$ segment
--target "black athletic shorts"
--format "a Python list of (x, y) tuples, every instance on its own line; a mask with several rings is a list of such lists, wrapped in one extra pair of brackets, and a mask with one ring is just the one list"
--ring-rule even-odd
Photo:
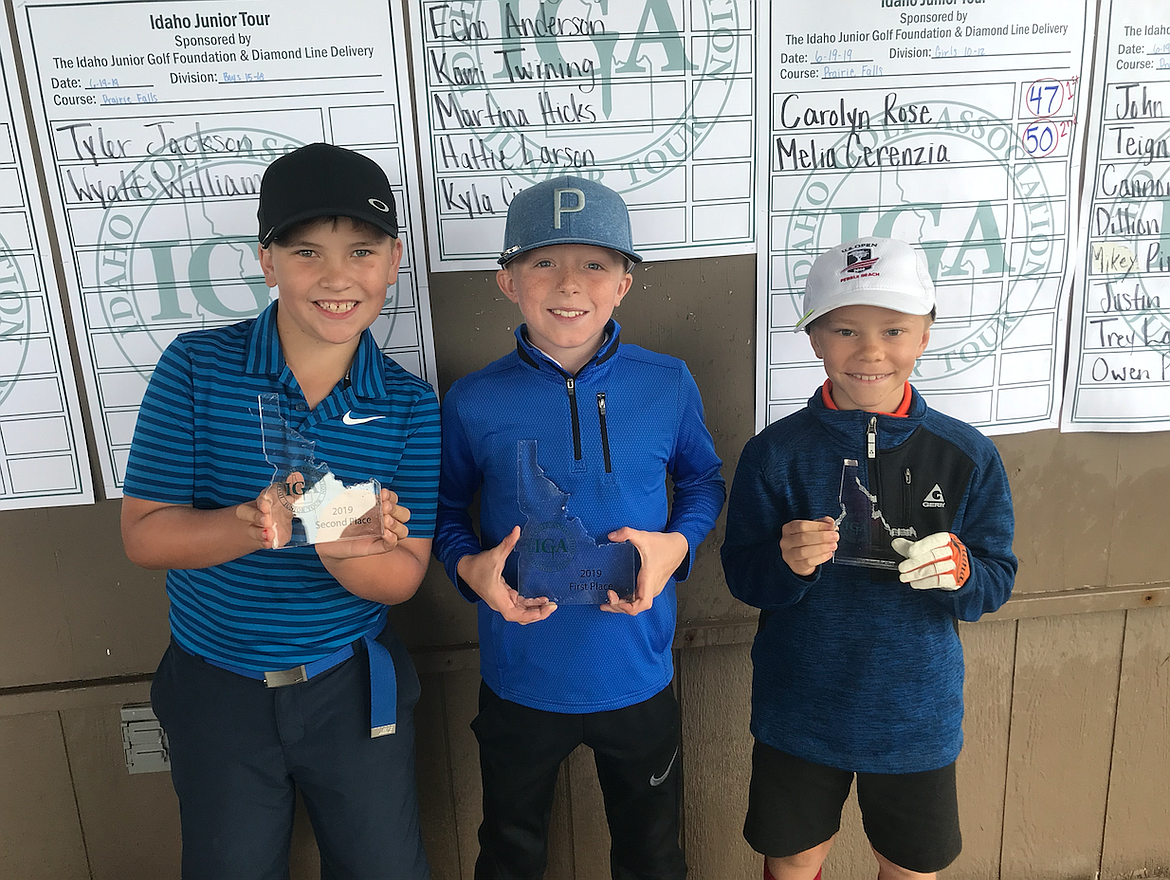
[[(839, 831), (841, 811), (851, 787), (854, 773), (806, 761), (756, 741), (754, 746), (748, 810), (743, 836), (756, 851), (773, 858), (794, 855), (823, 843)], [(937, 770), (903, 774), (857, 773), (858, 797), (867, 836), (873, 848), (892, 863), (915, 872), (930, 873), (946, 868), (958, 855), (961, 847), (954, 762)]]

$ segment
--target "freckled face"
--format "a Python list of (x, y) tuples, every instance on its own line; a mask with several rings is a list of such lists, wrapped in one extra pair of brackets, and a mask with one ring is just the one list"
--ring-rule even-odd
[(401, 239), (377, 235), (344, 217), (335, 224), (328, 221), (304, 228), (293, 240), (259, 249), (259, 258), (267, 286), (279, 288), (278, 330), (284, 346), (311, 346), (355, 344), (362, 331), (372, 324), (384, 305), (387, 289), (396, 280), (402, 253)]
[(929, 340), (929, 316), (905, 314), (877, 306), (854, 305), (834, 309), (816, 322), (810, 332), (810, 343), (832, 382), (832, 398), (838, 409), (893, 413), (901, 403), (905, 384)]
[(578, 244), (545, 246), (519, 255), (497, 273), (497, 282), (508, 299), (518, 304), (525, 320), (529, 337), (533, 344), (574, 374), (589, 361), (601, 346), (605, 327), (632, 284), (632, 276), (625, 270), (625, 257), (607, 248)]

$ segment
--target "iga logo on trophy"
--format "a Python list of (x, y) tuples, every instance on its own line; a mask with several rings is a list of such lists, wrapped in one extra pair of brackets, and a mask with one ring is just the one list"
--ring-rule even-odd
[(576, 547), (574, 539), (566, 527), (558, 522), (546, 522), (537, 527), (534, 534), (528, 539), (524, 550), (536, 568), (544, 572), (556, 572), (564, 570), (575, 559)]

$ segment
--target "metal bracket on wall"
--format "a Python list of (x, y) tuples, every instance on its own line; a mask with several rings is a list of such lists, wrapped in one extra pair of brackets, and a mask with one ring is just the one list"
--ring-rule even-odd
[(150, 703), (125, 704), (121, 709), (121, 732), (127, 770), (131, 774), (166, 771), (170, 771), (169, 750), (166, 735), (155, 715)]

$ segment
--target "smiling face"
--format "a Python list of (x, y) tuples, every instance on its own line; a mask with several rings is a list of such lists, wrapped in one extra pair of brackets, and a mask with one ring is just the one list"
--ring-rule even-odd
[(259, 259), (268, 287), (279, 287), (278, 330), (284, 351), (306, 352), (330, 346), (356, 347), (362, 331), (371, 325), (383, 307), (388, 286), (395, 282), (402, 253), (401, 239), (392, 238), (378, 230), (343, 217), (334, 222), (330, 219), (297, 228), (290, 236), (259, 250)]
[(542, 247), (519, 255), (497, 273), (498, 284), (508, 299), (518, 304), (525, 320), (529, 338), (536, 347), (553, 358), (567, 371), (574, 374), (589, 361), (601, 346), (606, 325), (632, 284), (632, 277), (626, 270), (626, 261), (622, 255), (608, 248), (579, 244), (567, 244)]
[(815, 353), (824, 363), (825, 370), (832, 383), (832, 400), (840, 410), (864, 410), (872, 412), (894, 412), (902, 401), (905, 383), (928, 342), (930, 319), (928, 315), (910, 315), (877, 306), (853, 305), (834, 309), (816, 321), (810, 329), (810, 340)]

